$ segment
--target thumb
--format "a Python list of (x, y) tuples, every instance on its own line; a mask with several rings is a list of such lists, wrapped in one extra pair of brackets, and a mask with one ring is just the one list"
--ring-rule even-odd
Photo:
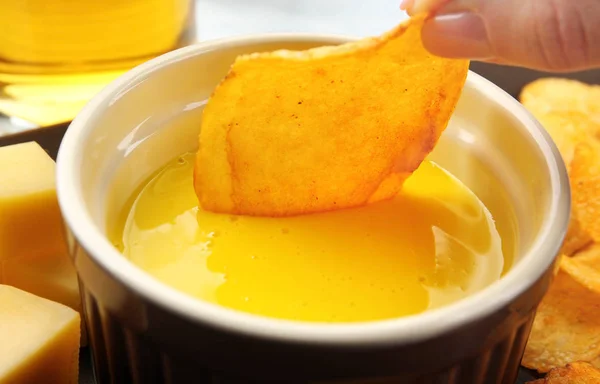
[(423, 12), (431, 12), (432, 16), (425, 24), (422, 34), (423, 42), (426, 48), (436, 55), (454, 58), (466, 58), (520, 66), (555, 72), (581, 70), (600, 65), (600, 28), (596, 28), (600, 20), (600, 1), (596, 0), (405, 0), (402, 5), (411, 14)]

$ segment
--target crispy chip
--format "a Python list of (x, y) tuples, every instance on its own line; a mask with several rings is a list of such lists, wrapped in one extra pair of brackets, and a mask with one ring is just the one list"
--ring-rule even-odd
[[(553, 138), (569, 170), (570, 174), (573, 202), (570, 225), (561, 251), (569, 256), (592, 243), (593, 239), (598, 241), (600, 233), (599, 223), (592, 216), (595, 210), (595, 203), (587, 200), (598, 193), (598, 183), (591, 175), (600, 173), (596, 171), (600, 165), (599, 156), (591, 156), (588, 147), (592, 146), (600, 151), (597, 139), (600, 135), (600, 87), (592, 86), (572, 80), (553, 78), (547, 78), (532, 82), (521, 91), (520, 100), (527, 109), (532, 112)], [(577, 174), (574, 181), (573, 171)]]
[(581, 284), (590, 289), (600, 294), (600, 244), (597, 243), (579, 252), (573, 257), (563, 261), (562, 264), (562, 268), (573, 278)]
[(553, 269), (553, 275), (555, 276), (558, 274), (561, 269), (561, 265), (562, 261), (563, 258), (567, 257), (565, 254), (561, 253), (556, 258), (554, 262)]
[(543, 78), (535, 81), (524, 87), (520, 95), (520, 100), (526, 108), (530, 111), (537, 117), (552, 112), (578, 112), (590, 117), (595, 123), (600, 123), (600, 86), (592, 86), (578, 81), (558, 78)]
[(529, 382), (528, 384), (600, 384), (600, 371), (592, 365), (585, 362), (574, 362), (564, 367), (556, 368), (549, 372), (545, 379), (541, 379)]
[(555, 279), (548, 293), (543, 300), (538, 309), (523, 359), (522, 364), (527, 367), (542, 372), (547, 372), (554, 368), (563, 366), (575, 361), (597, 362), (600, 355), (600, 303), (600, 294), (587, 288), (572, 277), (564, 267), (564, 262), (571, 259), (564, 257), (561, 262), (561, 269)]
[[(591, 117), (590, 107), (586, 103), (587, 97), (581, 96), (596, 92), (600, 95), (600, 88), (594, 88), (582, 83), (559, 79), (543, 79), (526, 86), (521, 95), (521, 100), (528, 109), (535, 115), (551, 136), (558, 148), (569, 170), (573, 169), (580, 170), (584, 167), (593, 167), (586, 172), (600, 173), (596, 171), (600, 163), (597, 158), (589, 157), (585, 148), (580, 148), (578, 158), (574, 160), (576, 149), (579, 145), (598, 147), (596, 138), (600, 130), (600, 124)], [(585, 211), (589, 207), (573, 204), (570, 224), (562, 250), (564, 254), (571, 256), (577, 251), (589, 245), (594, 239), (590, 221), (580, 222), (587, 217)], [(573, 200), (577, 202), (577, 197), (585, 199), (596, 192), (596, 184), (588, 181), (580, 185), (573, 184), (573, 177), (571, 177), (572, 185)], [(557, 94), (562, 90), (563, 94)]]
[(571, 211), (571, 216), (567, 233), (561, 250), (562, 254), (568, 256), (572, 256), (578, 251), (588, 246), (594, 242), (591, 236), (585, 229), (581, 227), (581, 224), (578, 219), (577, 215), (574, 211), (575, 207), (572, 206)]
[(578, 144), (575, 150), (573, 160), (570, 166), (570, 174), (572, 193), (572, 220), (577, 220), (581, 229), (589, 234), (594, 241), (600, 242), (600, 144), (594, 140)]
[(283, 216), (324, 211), (357, 206), (392, 197), (400, 190), (403, 182), (418, 166), (435, 145), (446, 127), (461, 93), (468, 70), (468, 61), (445, 59), (432, 56), (422, 46), (420, 35), (425, 16), (419, 16), (412, 19), (380, 38), (373, 38), (335, 47), (323, 47), (300, 52), (280, 51), (242, 56), (235, 61), (228, 75), (215, 91), (204, 110), (194, 177), (195, 189), (203, 208), (215, 212), (271, 216)]
[(536, 114), (536, 117), (550, 135), (557, 146), (566, 164), (569, 165), (573, 159), (575, 148), (579, 143), (593, 140), (594, 137), (590, 134), (598, 130), (598, 124), (593, 121), (586, 115), (580, 112), (574, 111), (548, 111), (550, 112)]
[[(542, 124), (551, 136), (556, 144), (568, 168), (580, 169), (583, 161), (583, 166), (590, 166), (589, 161), (596, 161), (597, 159), (582, 157), (582, 149), (580, 148), (578, 158), (574, 161), (576, 149), (580, 144), (587, 146), (596, 144), (596, 138), (589, 133), (596, 130), (597, 124), (587, 116), (579, 112), (565, 111), (553, 111), (541, 114), (538, 114), (537, 118)], [(577, 251), (590, 244), (593, 240), (588, 227), (580, 222), (579, 206), (573, 205), (571, 215), (571, 219), (567, 235), (563, 247), (562, 252), (567, 255), (571, 256)], [(587, 184), (583, 186), (572, 185), (572, 189), (573, 195), (586, 196), (591, 192), (587, 190), (591, 185)], [(599, 168), (594, 164), (592, 168)]]

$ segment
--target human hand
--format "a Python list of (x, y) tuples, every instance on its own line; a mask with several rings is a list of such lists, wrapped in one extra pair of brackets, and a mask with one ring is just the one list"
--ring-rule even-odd
[(431, 12), (432, 16), (425, 24), (422, 35), (424, 45), (432, 53), (443, 57), (462, 58), (521, 66), (555, 72), (565, 72), (600, 67), (600, 0), (403, 0), (401, 7), (412, 15), (423, 12)]

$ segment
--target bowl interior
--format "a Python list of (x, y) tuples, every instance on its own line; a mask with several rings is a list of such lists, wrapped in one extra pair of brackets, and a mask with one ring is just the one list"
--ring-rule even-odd
[[(138, 186), (165, 163), (184, 152), (196, 149), (202, 108), (215, 87), (225, 75), (234, 59), (239, 54), (283, 48), (300, 49), (343, 42), (340, 37), (281, 36), (238, 39), (188, 47), (146, 63), (117, 81), (94, 100), (74, 122), (63, 143), (59, 157), (59, 195), (66, 220), (77, 237), (88, 237), (87, 229), (104, 234)], [(489, 208), (502, 231), (516, 238), (515, 247), (508, 252), (515, 255), (513, 270), (523, 269), (514, 281), (525, 277), (529, 280), (516, 290), (534, 282), (552, 263), (564, 235), (568, 218), (568, 184), (564, 167), (555, 148), (530, 115), (512, 98), (476, 74), (471, 72), (453, 118), (431, 157), (470, 187)], [(71, 208), (63, 201), (71, 197), (82, 205), (77, 219), (70, 215)], [(98, 255), (105, 266), (120, 255), (113, 253)], [(84, 216), (90, 226), (81, 226), (75, 221)], [(535, 265), (521, 266), (526, 259), (535, 260)], [(162, 289), (157, 281), (156, 289)]]
[[(82, 184), (88, 205), (99, 228), (104, 231), (112, 227), (135, 190), (153, 173), (168, 161), (185, 152), (196, 150), (202, 110), (213, 89), (223, 77), (237, 54), (281, 48), (301, 49), (321, 45), (318, 41), (248, 45), (222, 50), (206, 50), (155, 71), (150, 78), (134, 81), (109, 102), (107, 113), (100, 116), (93, 133), (94, 138), (83, 166), (87, 171), (82, 174), (86, 179)], [(457, 176), (476, 193), (491, 211), (503, 236), (514, 236), (514, 249), (506, 249), (508, 267), (525, 254), (534, 241), (545, 218), (551, 197), (551, 182), (543, 154), (536, 147), (536, 142), (522, 129), (520, 121), (498, 105), (498, 100), (482, 97), (480, 90), (473, 85), (471, 74), (454, 116), (435, 150), (430, 157)]]

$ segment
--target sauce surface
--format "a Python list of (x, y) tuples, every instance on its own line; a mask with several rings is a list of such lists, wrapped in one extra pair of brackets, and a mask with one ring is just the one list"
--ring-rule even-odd
[(168, 164), (145, 184), (126, 209), (113, 240), (127, 258), (162, 282), (197, 298), (231, 308), (265, 316), (306, 321), (333, 322), (369, 321), (411, 315), (456, 301), (485, 287), (501, 277), (504, 264), (501, 239), (490, 213), (471, 191), (436, 163), (426, 162), (407, 180), (402, 192), (395, 199), (360, 208), (286, 218), (271, 218), (224, 215), (204, 211), (199, 208), (192, 181), (194, 154), (185, 154)]

